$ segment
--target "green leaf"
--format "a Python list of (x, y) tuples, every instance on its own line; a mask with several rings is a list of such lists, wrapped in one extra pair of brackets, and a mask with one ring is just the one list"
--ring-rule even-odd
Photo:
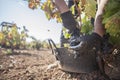
[(86, 0), (86, 3), (84, 12), (85, 12), (87, 16), (95, 17), (96, 11), (96, 1), (94, 0)]
[(103, 22), (105, 25), (106, 30), (110, 35), (110, 42), (114, 44), (120, 44), (120, 8), (119, 4), (120, 6), (120, 1), (118, 0), (109, 0), (109, 1), (105, 8), (105, 13), (103, 17)]

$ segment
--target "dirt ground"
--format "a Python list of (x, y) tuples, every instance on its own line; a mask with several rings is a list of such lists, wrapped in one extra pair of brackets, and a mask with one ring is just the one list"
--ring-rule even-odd
[[(56, 61), (55, 58), (52, 54), (51, 50), (44, 49), (39, 51), (35, 50), (25, 50), (17, 51), (16, 53), (8, 54), (10, 55), (6, 54), (3, 54), (1, 50), (0, 51), (0, 80), (104, 80), (102, 79), (98, 79), (99, 75), (98, 71), (97, 73), (96, 71), (89, 74), (83, 74), (71, 73), (65, 72), (59, 69), (58, 66), (51, 67), (52, 64), (53, 66)], [(112, 72), (107, 72), (110, 73), (112, 76)], [(112, 80), (116, 80), (118, 79), (114, 79)], [(107, 69), (109, 69), (108, 67)], [(119, 74), (118, 72), (117, 74)], [(119, 78), (118, 80), (120, 80)]]

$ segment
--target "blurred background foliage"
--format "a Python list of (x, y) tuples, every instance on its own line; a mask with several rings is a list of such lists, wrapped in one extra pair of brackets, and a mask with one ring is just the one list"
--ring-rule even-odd
[[(110, 34), (110, 42), (115, 45), (118, 44), (120, 44), (120, 5), (119, 7), (120, 3), (120, 0), (109, 0), (107, 5), (105, 7), (105, 13), (103, 17), (103, 24), (105, 24), (106, 32)], [(76, 12), (76, 7), (74, 6), (78, 6), (77, 13), (78, 11), (77, 17), (75, 17), (78, 22), (78, 24), (81, 20), (82, 22), (81, 32), (85, 34), (91, 34), (92, 30), (93, 30), (93, 26), (90, 21), (90, 19), (95, 17), (96, 12), (97, 8), (96, 9), (97, 4), (96, 0), (73, 0), (78, 4), (74, 4), (71, 8), (70, 10), (71, 10), (74, 16), (76, 14), (75, 10)], [(56, 19), (57, 22), (62, 22), (61, 17), (60, 19), (60, 14), (55, 5), (53, 1), (54, 0), (45, 0), (43, 3), (42, 0), (28, 0), (29, 6), (29, 8), (33, 9), (33, 10), (38, 8), (40, 7), (45, 13), (48, 20), (52, 19)], [(68, 33), (66, 33), (66, 37), (67, 36), (69, 37)], [(66, 3), (68, 3), (68, 0), (66, 0)], [(29, 4), (34, 3), (31, 5)], [(81, 14), (81, 15), (78, 14), (82, 13)]]

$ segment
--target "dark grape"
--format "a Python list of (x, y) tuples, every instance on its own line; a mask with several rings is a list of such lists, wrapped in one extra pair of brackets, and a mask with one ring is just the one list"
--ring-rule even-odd
[(92, 16), (90, 20), (92, 25), (94, 26), (94, 18)]
[(68, 2), (68, 6), (70, 9), (73, 4), (74, 6), (74, 4), (73, 0), (69, 0)]

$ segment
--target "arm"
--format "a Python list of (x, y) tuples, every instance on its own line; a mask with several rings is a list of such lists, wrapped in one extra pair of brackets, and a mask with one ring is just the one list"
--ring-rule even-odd
[(108, 1), (109, 0), (97, 0), (98, 5), (98, 9), (95, 17), (94, 27), (95, 25), (94, 30), (95, 34), (96, 33), (102, 37), (103, 37), (103, 36), (105, 33), (105, 29), (103, 24), (102, 23), (102, 17), (104, 13), (104, 8)]
[(78, 28), (79, 25), (74, 18), (72, 14), (64, 0), (55, 0), (55, 3), (57, 8), (60, 12), (62, 20), (64, 27), (68, 29), (71, 34), (77, 31), (79, 35), (80, 30)]
[(56, 7), (57, 7), (61, 14), (69, 11), (69, 9), (64, 0), (55, 0)]

